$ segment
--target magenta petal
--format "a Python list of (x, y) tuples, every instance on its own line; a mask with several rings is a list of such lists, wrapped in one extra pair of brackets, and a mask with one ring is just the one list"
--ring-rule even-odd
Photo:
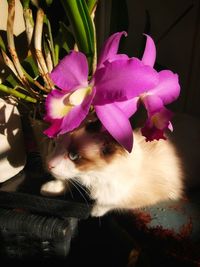
[(51, 138), (54, 137), (56, 137), (60, 130), (61, 122), (62, 124), (62, 119), (57, 119), (59, 120), (53, 120), (51, 126), (43, 132), (44, 134)]
[(154, 125), (159, 129), (164, 130), (169, 129), (169, 128), (171, 124), (171, 122), (170, 122), (173, 116), (173, 112), (164, 107), (158, 112), (158, 113), (154, 115)]
[(117, 53), (119, 45), (120, 40), (122, 36), (123, 35), (127, 36), (127, 33), (124, 31), (113, 34), (109, 37), (105, 43), (102, 49), (99, 57), (98, 64), (97, 68), (103, 67), (102, 66), (103, 64), (106, 60), (111, 59), (112, 61), (113, 55), (114, 57)]
[(95, 106), (95, 110), (98, 117), (99, 118), (103, 125), (113, 137), (121, 145), (127, 150), (131, 152), (133, 145), (133, 135), (131, 125), (128, 119), (122, 111), (116, 105), (112, 103), (113, 104), (108, 104), (101, 106)]
[(45, 119), (47, 121), (51, 121), (54, 119), (60, 119), (64, 116), (60, 114), (59, 115), (60, 109), (64, 106), (63, 99), (64, 95), (65, 97), (65, 93), (56, 89), (55, 89), (51, 91), (47, 96), (45, 103), (46, 114)]
[(85, 98), (83, 102), (79, 105), (73, 107), (71, 111), (63, 118), (63, 123), (62, 121), (61, 129), (59, 134), (63, 134), (67, 132), (69, 132), (80, 126), (81, 122), (84, 120), (88, 113), (91, 105), (91, 103), (95, 94), (95, 90), (93, 90), (91, 94)]
[(106, 66), (96, 71), (93, 82), (96, 88), (96, 94), (94, 102), (96, 105), (110, 103), (114, 101), (121, 101), (126, 100), (139, 95), (145, 91), (147, 91), (153, 88), (157, 85), (158, 81), (158, 75), (156, 71), (152, 68), (143, 64), (142, 62), (135, 58), (132, 58), (128, 60), (118, 60), (111, 62), (106, 62)]
[(78, 52), (72, 51), (69, 55), (65, 56), (54, 69), (50, 75), (51, 78), (56, 85), (63, 90), (69, 92), (73, 89), (77, 87), (83, 86), (83, 87), (87, 86), (88, 72), (88, 67), (87, 60), (84, 54), (80, 52)]
[(155, 95), (149, 94), (144, 95), (146, 96), (141, 97), (141, 100), (145, 107), (148, 113), (148, 116), (151, 116), (157, 112), (159, 112), (163, 107), (163, 103), (162, 99), (159, 99), (161, 98)]
[(138, 103), (139, 97), (136, 97), (125, 101), (117, 102), (115, 102), (115, 105), (119, 107), (127, 117), (128, 118), (129, 118), (137, 111), (138, 107)]
[(146, 137), (146, 141), (150, 141), (162, 139), (166, 139), (164, 135), (164, 131), (168, 129), (172, 129), (170, 120), (171, 121), (173, 114), (173, 113), (164, 107), (159, 111), (148, 118), (144, 126), (141, 131), (142, 131), (142, 135)]
[[(110, 57), (108, 60), (110, 62), (118, 60), (127, 60), (130, 58), (125, 54), (115, 54), (117, 55), (113, 55), (111, 59)], [(104, 61), (104, 65), (102, 66), (105, 66), (106, 62), (107, 61)]]
[(143, 54), (142, 61), (145, 65), (149, 65), (149, 66), (153, 67), (155, 62), (156, 56), (156, 49), (155, 44), (153, 40), (149, 35), (145, 34), (146, 38), (147, 37), (145, 49)]
[(156, 95), (160, 97), (163, 101), (164, 104), (168, 104), (172, 102), (177, 99), (180, 93), (180, 87), (178, 79), (178, 75), (168, 70), (164, 70), (160, 72), (159, 73), (159, 82), (157, 86), (151, 90), (151, 93)]
[(151, 141), (163, 139), (166, 140), (166, 137), (164, 135), (164, 131), (156, 128), (155, 126), (149, 127), (147, 123), (141, 130), (142, 135), (145, 137), (146, 137), (146, 141)]

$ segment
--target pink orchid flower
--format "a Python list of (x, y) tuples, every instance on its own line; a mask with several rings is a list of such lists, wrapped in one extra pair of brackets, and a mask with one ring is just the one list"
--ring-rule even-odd
[[(158, 73), (158, 83), (152, 88), (146, 88), (146, 90), (137, 96), (129, 100), (116, 103), (118, 107), (126, 113), (127, 117), (131, 116), (136, 112), (139, 107), (139, 104), (142, 103), (147, 111), (148, 117), (144, 127), (141, 129), (142, 135), (146, 137), (146, 141), (150, 141), (162, 139), (166, 139), (164, 135), (164, 130), (168, 129), (172, 131), (173, 129), (171, 124), (172, 112), (168, 110), (165, 106), (170, 103), (177, 99), (180, 93), (180, 87), (178, 79), (178, 75), (169, 70), (163, 70)], [(150, 36), (146, 35), (147, 39), (145, 48), (142, 59), (143, 63), (153, 68), (155, 62), (156, 54), (156, 50), (155, 45), (153, 40)]]
[(126, 32), (120, 32), (114, 34), (108, 39), (104, 45), (99, 58), (96, 70), (89, 82), (88, 79), (88, 69), (87, 58), (83, 53), (73, 51), (63, 59), (60, 62), (55, 68), (50, 75), (54, 83), (58, 88), (53, 89), (48, 95), (46, 101), (46, 113), (45, 120), (49, 122), (50, 126), (44, 133), (50, 137), (52, 137), (69, 132), (80, 126), (81, 122), (85, 119), (92, 104), (99, 119), (108, 132), (123, 146), (130, 152), (132, 150), (133, 140), (132, 128), (126, 111), (115, 103), (124, 103), (127, 107), (127, 101), (131, 100), (156, 87), (158, 83), (158, 73), (152, 68), (151, 64), (145, 64), (137, 58), (129, 58), (124, 54), (117, 54), (120, 38)]

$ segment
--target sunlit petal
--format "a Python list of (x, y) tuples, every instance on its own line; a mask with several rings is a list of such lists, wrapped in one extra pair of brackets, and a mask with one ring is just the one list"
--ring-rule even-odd
[(60, 119), (62, 118), (70, 111), (71, 107), (71, 106), (67, 104), (65, 100), (68, 96), (68, 94), (66, 94), (63, 92), (59, 91), (55, 89), (56, 90), (52, 90), (48, 95), (46, 99), (45, 105), (46, 109), (46, 113), (45, 120)]
[(103, 104), (110, 103), (114, 101), (120, 101), (127, 100), (153, 88), (157, 85), (158, 81), (158, 75), (156, 71), (152, 68), (148, 66), (144, 66), (142, 62), (135, 58), (132, 58), (128, 60), (118, 60), (111, 62), (106, 62), (106, 66), (100, 69), (95, 73), (93, 82), (96, 88), (96, 94), (94, 102), (96, 104)]
[(117, 102), (115, 102), (115, 106), (116, 104), (123, 112), (127, 117), (128, 118), (129, 118), (137, 111), (138, 107), (138, 103), (139, 97), (136, 97), (125, 101)]
[(153, 40), (149, 35), (145, 34), (146, 38), (147, 37), (145, 49), (143, 54), (142, 61), (145, 65), (148, 65), (153, 67), (155, 62), (156, 56), (156, 49), (155, 44)]
[(114, 58), (117, 53), (119, 45), (120, 40), (122, 36), (123, 35), (127, 36), (127, 33), (124, 31), (120, 32), (115, 33), (108, 38), (104, 45), (102, 49), (99, 57), (98, 64), (97, 68), (98, 68), (102, 67), (103, 63), (107, 60), (111, 60)]
[(69, 92), (77, 87), (81, 87), (79, 86), (85, 87), (87, 86), (88, 72), (88, 65), (86, 57), (83, 53), (79, 52), (72, 51), (71, 53), (63, 58), (55, 68), (50, 75), (51, 78), (56, 85), (63, 90)]
[(156, 95), (160, 97), (162, 100), (164, 104), (168, 104), (172, 102), (177, 99), (180, 93), (180, 87), (178, 77), (178, 75), (168, 70), (164, 70), (160, 72), (159, 73), (159, 82), (157, 86), (151, 90), (151, 93)]
[(95, 106), (95, 110), (98, 117), (102, 123), (103, 125), (113, 137), (113, 138), (121, 144), (127, 151), (131, 152), (133, 144), (133, 135), (131, 125), (128, 119), (121, 109), (114, 104), (112, 103), (113, 104), (109, 104), (101, 106)]
[(164, 105), (162, 99), (156, 95), (147, 93), (144, 93), (146, 94), (140, 96), (141, 101), (145, 107), (147, 111), (149, 116), (151, 116), (157, 112), (158, 112), (162, 109)]
[(89, 86), (87, 87), (78, 89), (71, 94), (70, 94), (69, 98), (69, 102), (73, 105), (78, 105), (82, 103), (86, 96), (91, 94), (92, 88), (93, 87), (89, 87)]
[(81, 122), (84, 120), (88, 113), (94, 96), (95, 94), (95, 90), (92, 90), (91, 94), (86, 97), (81, 104), (78, 105), (73, 107), (67, 115), (67, 116), (64, 117), (60, 128), (61, 128), (59, 134), (63, 134), (67, 132), (69, 132), (80, 126)]

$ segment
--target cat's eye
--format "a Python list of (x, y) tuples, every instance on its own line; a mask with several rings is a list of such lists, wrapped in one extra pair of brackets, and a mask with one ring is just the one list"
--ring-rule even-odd
[(70, 160), (75, 161), (79, 159), (80, 159), (80, 155), (78, 153), (74, 152), (70, 151), (72, 152), (69, 152), (68, 157), (69, 155)]

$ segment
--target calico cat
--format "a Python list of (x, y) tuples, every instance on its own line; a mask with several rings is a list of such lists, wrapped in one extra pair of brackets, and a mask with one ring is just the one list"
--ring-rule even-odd
[(62, 194), (67, 188), (69, 180), (76, 181), (86, 187), (90, 191), (90, 196), (95, 202), (91, 215), (94, 216), (101, 216), (111, 210), (135, 209), (155, 204), (159, 202), (171, 199), (174, 200), (181, 198), (185, 191), (198, 185), (200, 181), (200, 124), (199, 120), (185, 115), (183, 116), (175, 116), (173, 122), (174, 131), (166, 134), (168, 139), (158, 141), (146, 142), (139, 129), (133, 130), (134, 140), (133, 150), (130, 154), (122, 147), (106, 132), (102, 130), (99, 122), (92, 122), (83, 126), (69, 134), (62, 135), (55, 139), (46, 158), (46, 169), (55, 177), (55, 181), (51, 181), (45, 184), (41, 188), (41, 193), (45, 195), (58, 194)]

